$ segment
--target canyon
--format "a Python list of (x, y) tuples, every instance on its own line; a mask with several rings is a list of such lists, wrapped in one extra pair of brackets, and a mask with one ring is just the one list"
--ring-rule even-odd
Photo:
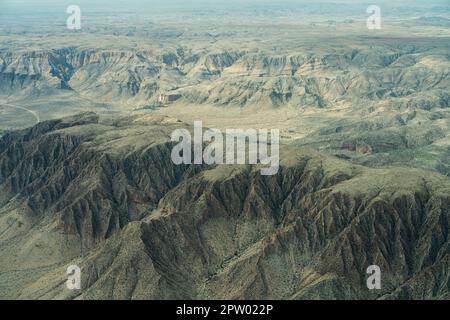
[[(450, 6), (444, 1), (378, 1), (383, 11), (380, 30), (366, 29), (366, 6), (343, 0), (326, 4), (286, 1), (275, 4), (231, 1), (227, 4), (183, 3), (170, 1), (154, 6), (148, 4), (103, 6), (100, 2), (79, 0), (83, 17), (80, 31), (65, 29), (66, 9), (49, 1), (40, 0), (40, 10), (34, 11), (24, 2), (9, 2), (0, 13), (0, 271), (0, 299), (360, 299), (422, 299), (450, 300), (450, 92)], [(196, 161), (175, 164), (171, 156), (178, 143), (171, 138), (176, 131), (195, 136), (194, 122), (201, 120), (204, 130), (279, 130), (279, 164), (275, 175), (261, 175), (264, 163), (225, 164)], [(379, 265), (383, 282), (380, 290), (370, 290), (366, 285), (368, 266)], [(67, 289), (67, 266), (80, 266), (81, 290)], [(195, 160), (194, 147), (182, 154)]]

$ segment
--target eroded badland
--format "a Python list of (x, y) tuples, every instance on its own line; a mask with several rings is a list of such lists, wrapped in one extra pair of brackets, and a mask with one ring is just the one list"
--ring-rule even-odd
[[(275, 4), (244, 2), (221, 5), (167, 3), (163, 6), (141, 7), (137, 10), (81, 4), (83, 17), (81, 30), (67, 30), (65, 7), (42, 3), (45, 9), (30, 16), (31, 7), (17, 8), (9, 2), (0, 18), (0, 298), (155, 299), (181, 298), (252, 299), (449, 299), (450, 143), (450, 13), (448, 2), (382, 2), (382, 29), (373, 31), (366, 27), (366, 6), (343, 1), (327, 4), (286, 1)], [(171, 160), (171, 132), (181, 128), (190, 130), (197, 119), (210, 128), (280, 129), (280, 168), (275, 176), (261, 176), (259, 165), (175, 165)], [(366, 289), (366, 267), (375, 264), (383, 270), (382, 290)], [(65, 284), (68, 265), (79, 265), (82, 271), (82, 290), (67, 290)]]

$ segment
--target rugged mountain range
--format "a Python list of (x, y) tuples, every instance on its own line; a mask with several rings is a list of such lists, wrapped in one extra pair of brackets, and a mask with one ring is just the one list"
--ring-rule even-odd
[(296, 108), (312, 106), (323, 108), (339, 102), (352, 103), (367, 101), (374, 103), (386, 101), (400, 109), (413, 106), (427, 109), (449, 105), (449, 80), (448, 45), (437, 40), (430, 49), (428, 41), (412, 45), (393, 38), (390, 44), (342, 46), (322, 54), (319, 50), (292, 49), (287, 52), (281, 52), (264, 49), (216, 49), (211, 50), (180, 47), (176, 50), (160, 50), (141, 51), (133, 49), (115, 50), (68, 47), (56, 50), (22, 51), (0, 51), (0, 86), (2, 95), (29, 98), (57, 93), (61, 90), (72, 90), (88, 98), (99, 102), (121, 104), (122, 109), (144, 105), (156, 100), (159, 94), (181, 93), (181, 102), (225, 106), (255, 106), (259, 108), (289, 106)]
[[(0, 9), (0, 298), (19, 299), (450, 299), (450, 251), (449, 242), (450, 192), (450, 6), (444, 1), (376, 1), (381, 8), (381, 29), (367, 28), (367, 4), (350, 1), (232, 1), (208, 3), (201, 1), (106, 1), (77, 0), (82, 13), (80, 30), (66, 28), (67, 9), (53, 1), (10, 1)], [(205, 128), (278, 129), (280, 133), (280, 165), (277, 175), (261, 176), (259, 165), (175, 165), (171, 160), (171, 133), (176, 129), (193, 130), (192, 123), (201, 119)], [(381, 290), (369, 290), (366, 284), (370, 264), (381, 267)], [(66, 288), (68, 266), (81, 267), (81, 291)]]
[[(274, 176), (260, 176), (257, 166), (238, 166), (174, 165), (170, 160), (172, 129), (189, 126), (179, 121), (162, 116), (104, 117), (89, 113), (73, 117), (43, 122), (31, 128), (6, 134), (0, 141), (0, 297), (5, 298), (119, 298), (124, 299), (177, 298), (257, 298), (310, 299), (314, 298), (449, 299), (449, 246), (450, 178), (418, 169), (396, 168), (371, 169), (307, 149), (284, 145), (281, 149), (281, 164), (279, 174)], [(382, 268), (383, 286), (381, 291), (369, 291), (366, 286), (366, 267), (376, 263)], [(82, 270), (82, 291), (69, 291), (65, 287), (67, 265), (78, 264)]]

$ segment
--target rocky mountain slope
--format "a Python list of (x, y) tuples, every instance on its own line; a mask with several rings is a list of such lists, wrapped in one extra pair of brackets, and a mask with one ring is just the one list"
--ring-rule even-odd
[[(449, 5), (443, 1), (376, 1), (382, 12), (381, 29), (367, 29), (367, 4), (350, 1), (285, 1), (277, 2), (243, 1), (207, 2), (203, 1), (104, 2), (81, 0), (82, 24), (80, 31), (66, 28), (67, 10), (53, 1), (10, 1), (0, 12), (0, 299), (176, 299), (449, 299), (450, 132), (450, 53)], [(195, 120), (202, 120), (205, 128), (280, 129), (281, 150), (279, 174), (261, 177), (259, 166), (174, 165), (171, 160), (172, 130), (190, 127)], [(368, 265), (381, 266), (382, 290), (369, 290), (366, 285)], [(82, 290), (67, 290), (67, 266), (81, 266)]]
[[(260, 176), (257, 166), (175, 166), (170, 160), (171, 143), (169, 138), (172, 130), (186, 125), (174, 119), (159, 116), (103, 117), (89, 113), (73, 117), (44, 122), (25, 130), (9, 133), (0, 139), (0, 295), (3, 298), (128, 299), (177, 298), (281, 299), (352, 298), (373, 299), (449, 299), (449, 247), (450, 179), (444, 176), (417, 169), (396, 168), (370, 169), (311, 150), (282, 145), (280, 172), (274, 176)], [(66, 268), (74, 263), (82, 268), (82, 291), (70, 291), (65, 288)], [(369, 291), (365, 285), (367, 266), (378, 264), (382, 270), (382, 291)]]

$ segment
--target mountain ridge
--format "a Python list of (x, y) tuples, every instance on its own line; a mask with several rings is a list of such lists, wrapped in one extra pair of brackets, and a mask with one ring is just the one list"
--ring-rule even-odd
[[(1, 137), (1, 168), (9, 167), (0, 180), (3, 198), (0, 219), (0, 232), (2, 261), (0, 279), (1, 296), (20, 298), (144, 299), (177, 298), (260, 299), (372, 298), (448, 298), (449, 227), (450, 181), (447, 177), (416, 169), (368, 169), (307, 149), (282, 145), (280, 173), (272, 177), (261, 177), (258, 170), (249, 166), (195, 166), (177, 167), (163, 160), (170, 156), (170, 147), (165, 147), (170, 130), (185, 124), (166, 117), (101, 118), (92, 113), (53, 122), (44, 122), (30, 129)], [(365, 288), (365, 267), (378, 263), (383, 270), (385, 285), (382, 292), (374, 293)], [(70, 264), (79, 264), (83, 271), (83, 291), (76, 293), (65, 289), (65, 268)], [(80, 163), (77, 168), (66, 154), (62, 158), (48, 146), (47, 139), (58, 140), (62, 135), (72, 136), (61, 141)], [(58, 163), (67, 167), (69, 187), (62, 186), (60, 192), (51, 185), (60, 185)], [(64, 211), (55, 215), (45, 202), (57, 203), (62, 198)], [(38, 175), (12, 179), (18, 171), (25, 175), (30, 164)], [(116, 225), (108, 234), (104, 218), (115, 217)], [(20, 287), (6, 289), (16, 274), (21, 275)], [(14, 157), (13, 149), (21, 150), (21, 161), (11, 161)], [(121, 207), (132, 216), (117, 217)], [(39, 172), (39, 158), (48, 168)], [(163, 185), (164, 177), (169, 181), (166, 188), (152, 189)], [(37, 156), (36, 150), (47, 151), (47, 156)], [(90, 150), (90, 156), (81, 156), (81, 150)], [(46, 182), (44, 188), (33, 188), (42, 181)], [(110, 141), (114, 141), (115, 150), (111, 150)], [(123, 168), (119, 163), (130, 159)], [(144, 173), (150, 169), (152, 179)], [(74, 174), (78, 169), (87, 174)], [(37, 273), (28, 271), (31, 266)]]

